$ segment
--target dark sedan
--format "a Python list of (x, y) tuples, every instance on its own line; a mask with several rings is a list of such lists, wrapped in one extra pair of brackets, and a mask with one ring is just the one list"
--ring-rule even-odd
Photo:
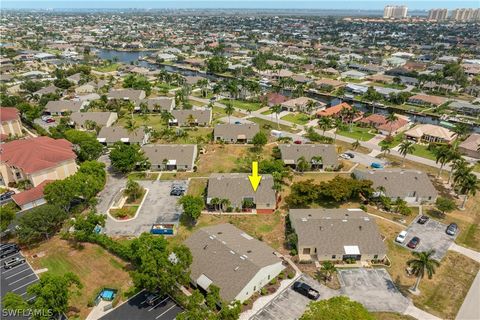
[(425, 224), (429, 219), (429, 217), (424, 215), (422, 215), (417, 221), (417, 223), (421, 224)]
[(446, 230), (446, 233), (451, 236), (455, 236), (458, 230), (458, 225), (456, 223), (452, 223), (450, 224), (449, 224)]
[(408, 247), (412, 249), (415, 249), (418, 245), (420, 242), (420, 238), (416, 237), (414, 237), (408, 242), (407, 247)]

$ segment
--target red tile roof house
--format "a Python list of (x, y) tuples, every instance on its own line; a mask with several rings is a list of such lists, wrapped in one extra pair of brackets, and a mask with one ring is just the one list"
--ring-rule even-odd
[(360, 120), (359, 123), (366, 125), (371, 126), (375, 128), (383, 135), (394, 135), (403, 129), (405, 129), (408, 122), (406, 119), (399, 117), (396, 121), (389, 123), (384, 115), (376, 114), (372, 114)]
[(278, 93), (273, 92), (265, 95), (260, 98), (261, 101), (266, 103), (269, 107), (279, 104), (281, 104), (286, 101), (288, 100), (288, 98)]
[[(343, 109), (349, 109), (353, 108), (348, 104), (349, 103), (343, 102), (342, 103), (326, 109), (318, 111), (317, 113), (317, 117), (332, 117), (341, 118), (344, 123), (346, 119), (343, 119), (343, 117), (341, 113)], [(353, 122), (359, 121), (363, 117), (363, 113), (360, 112), (352, 121)]]
[(5, 140), (10, 137), (19, 137), (23, 136), (22, 127), (18, 109), (14, 108), (0, 108), (0, 120), (1, 124), (0, 127), (0, 131), (1, 141)]
[(76, 173), (77, 167), (75, 161), (76, 155), (72, 149), (72, 144), (68, 141), (64, 139), (60, 139), (56, 140), (49, 137), (42, 136), (42, 137), (13, 141), (0, 145), (0, 184), (11, 185), (23, 180), (29, 180), (34, 187), (36, 187), (46, 180), (56, 180), (63, 179)]
[(27, 210), (46, 203), (43, 192), (44, 188), (47, 184), (51, 182), (51, 180), (46, 180), (41, 183), (37, 186), (33, 188), (20, 193), (16, 194), (12, 196), (13, 201), (20, 207), (22, 211)]

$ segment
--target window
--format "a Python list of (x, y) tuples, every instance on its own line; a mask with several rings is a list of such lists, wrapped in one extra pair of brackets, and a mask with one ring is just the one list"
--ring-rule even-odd
[(378, 259), (378, 255), (374, 255), (374, 259)]
[(16, 178), (19, 179), (22, 177), (20, 172), (16, 172)]
[(332, 255), (332, 259), (336, 259), (336, 255)]
[(254, 291), (256, 291), (256, 286), (254, 286)]
[(268, 275), (268, 279), (269, 281), (271, 276), (269, 275)]
[(310, 248), (304, 248), (303, 250), (303, 254), (310, 254)]

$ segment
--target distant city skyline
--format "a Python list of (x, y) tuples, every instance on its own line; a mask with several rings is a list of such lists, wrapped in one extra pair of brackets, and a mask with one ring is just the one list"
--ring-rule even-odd
[(372, 0), (368, 1), (354, 0), (345, 0), (329, 1), (319, 0), (303, 1), (281, 0), (254, 1), (252, 0), (241, 1), (233, 0), (215, 0), (211, 1), (197, 0), (158, 1), (148, 0), (134, 2), (130, 1), (101, 0), (101, 1), (88, 0), (78, 1), (54, 0), (2, 0), (2, 8), (7, 9), (71, 9), (75, 8), (84, 9), (94, 9), (107, 8), (118, 9), (122, 8), (153, 9), (193, 9), (197, 8), (212, 9), (218, 8), (223, 9), (233, 8), (238, 9), (314, 9), (337, 10), (374, 10), (382, 11), (385, 5), (404, 5), (408, 7), (409, 11), (420, 10), (427, 10), (437, 8), (445, 8), (449, 9), (460, 8), (479, 8), (479, 1), (429, 0), (422, 0), (418, 1), (412, 0)]

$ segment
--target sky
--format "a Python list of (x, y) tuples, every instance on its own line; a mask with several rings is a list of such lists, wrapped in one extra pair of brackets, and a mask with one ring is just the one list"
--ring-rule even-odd
[(478, 8), (480, 5), (480, 0), (409, 0), (338, 0), (334, 1), (330, 0), (311, 0), (307, 1), (283, 0), (245, 0), (241, 1), (235, 0), (179, 0), (173, 1), (151, 0), (130, 1), (118, 0), (84, 0), (80, 1), (56, 0), (0, 0), (0, 6), (5, 9), (20, 8), (51, 9), (72, 8), (130, 8), (149, 9), (154, 8), (158, 9), (167, 8), (240, 8), (254, 9), (256, 8), (287, 9), (293, 8), (298, 9), (327, 9), (331, 10), (336, 9), (346, 10), (350, 9), (355, 10), (382, 10), (386, 4), (405, 5), (409, 7), (409, 10), (426, 10), (434, 8)]

